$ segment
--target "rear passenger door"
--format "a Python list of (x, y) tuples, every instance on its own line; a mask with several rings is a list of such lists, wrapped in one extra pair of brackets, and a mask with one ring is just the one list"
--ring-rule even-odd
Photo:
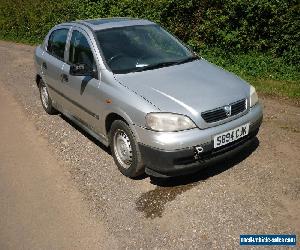
[(50, 95), (54, 101), (54, 105), (63, 105), (64, 99), (61, 94), (63, 90), (62, 81), (62, 77), (63, 69), (65, 65), (66, 43), (69, 31), (69, 27), (61, 27), (52, 31), (52, 32), (49, 36), (46, 47), (46, 51), (43, 56), (42, 66), (42, 72), (43, 78), (46, 82)]
[[(102, 107), (101, 96), (99, 89), (100, 85), (98, 70), (99, 70), (95, 59), (95, 47), (94, 49), (88, 35), (84, 30), (77, 28), (73, 28), (69, 46), (67, 63), (63, 69), (63, 73), (67, 75), (69, 80), (68, 82), (65, 94), (69, 96), (71, 100), (68, 104), (68, 108), (71, 110), (73, 115), (83, 124), (99, 134), (101, 134), (101, 131), (99, 127), (100, 122), (99, 121)], [(78, 76), (69, 74), (71, 65), (77, 65), (79, 64), (84, 64), (94, 72), (94, 76)]]

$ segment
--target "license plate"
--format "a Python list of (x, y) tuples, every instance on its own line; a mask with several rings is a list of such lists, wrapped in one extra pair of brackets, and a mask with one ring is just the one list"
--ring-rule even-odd
[(219, 147), (227, 144), (237, 140), (249, 134), (249, 123), (246, 124), (241, 126), (223, 133), (214, 136), (214, 148), (218, 148)]

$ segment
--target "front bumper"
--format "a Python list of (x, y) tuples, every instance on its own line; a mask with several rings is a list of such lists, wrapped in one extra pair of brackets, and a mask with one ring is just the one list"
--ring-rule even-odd
[(141, 144), (139, 145), (142, 157), (144, 162), (146, 166), (146, 173), (152, 176), (161, 177), (167, 177), (183, 175), (193, 173), (209, 165), (231, 156), (232, 156), (246, 148), (252, 144), (259, 129), (262, 119), (261, 119), (256, 123), (250, 126), (249, 134), (239, 140), (216, 149), (214, 149), (213, 145), (213, 141), (209, 143), (201, 144), (199, 145), (203, 147), (203, 153), (197, 155), (195, 148), (193, 147), (181, 150), (171, 151), (165, 151), (152, 148)]
[[(215, 162), (231, 156), (249, 146), (252, 142), (259, 130), (259, 128), (262, 122), (262, 110), (259, 104), (255, 109), (251, 111), (246, 115), (232, 122), (213, 128), (205, 129), (205, 136), (195, 141), (195, 137), (188, 141), (177, 140), (177, 146), (184, 142), (185, 146), (188, 142), (188, 146), (183, 148), (167, 147), (158, 148), (139, 142), (140, 151), (141, 151), (142, 158), (146, 166), (146, 173), (153, 176), (164, 177), (183, 175), (195, 172), (208, 165)], [(231, 129), (247, 122), (250, 122), (249, 134), (239, 140), (216, 149), (213, 146), (213, 139), (214, 135)], [(195, 146), (200, 146), (205, 150), (200, 154), (196, 154)], [(208, 130), (215, 133), (206, 134)], [(171, 140), (172, 146), (174, 142)]]
[(139, 143), (158, 149), (165, 151), (169, 151), (178, 150), (210, 142), (215, 135), (225, 132), (245, 124), (248, 123), (252, 124), (262, 118), (262, 106), (258, 103), (253, 107), (244, 115), (234, 120), (227, 122), (223, 124), (203, 129), (196, 128), (177, 132), (158, 132), (147, 129), (137, 126), (132, 127), (136, 138)]

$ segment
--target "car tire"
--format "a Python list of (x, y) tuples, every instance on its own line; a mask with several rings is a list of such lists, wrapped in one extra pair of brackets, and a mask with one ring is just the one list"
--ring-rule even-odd
[(138, 144), (137, 143), (131, 130), (125, 122), (121, 120), (115, 120), (112, 124), (110, 131), (110, 137), (109, 135), (110, 144), (112, 155), (117, 166), (121, 173), (127, 177), (134, 178), (144, 174), (145, 170)]
[(51, 115), (53, 114), (57, 114), (57, 110), (52, 106), (52, 100), (49, 94), (48, 89), (45, 83), (41, 80), (40, 79), (39, 86), (40, 99), (41, 99), (42, 106), (47, 113)]

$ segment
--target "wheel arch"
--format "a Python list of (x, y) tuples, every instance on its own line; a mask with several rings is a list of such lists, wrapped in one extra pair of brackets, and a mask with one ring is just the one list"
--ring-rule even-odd
[(35, 79), (37, 87), (39, 87), (39, 84), (42, 79), (42, 77), (38, 74), (37, 73)]
[(127, 121), (120, 115), (114, 112), (110, 113), (106, 116), (105, 121), (105, 130), (107, 134), (109, 133), (112, 123), (116, 120), (120, 120), (124, 121), (127, 125), (129, 125)]
[(138, 136), (134, 127), (134, 125), (132, 121), (127, 114), (116, 112), (111, 112), (107, 114), (105, 118), (105, 131), (108, 137), (109, 137), (109, 132), (114, 121), (118, 120), (122, 120), (123, 121), (128, 125), (131, 130), (133, 134), (137, 141), (138, 139), (139, 141)]

